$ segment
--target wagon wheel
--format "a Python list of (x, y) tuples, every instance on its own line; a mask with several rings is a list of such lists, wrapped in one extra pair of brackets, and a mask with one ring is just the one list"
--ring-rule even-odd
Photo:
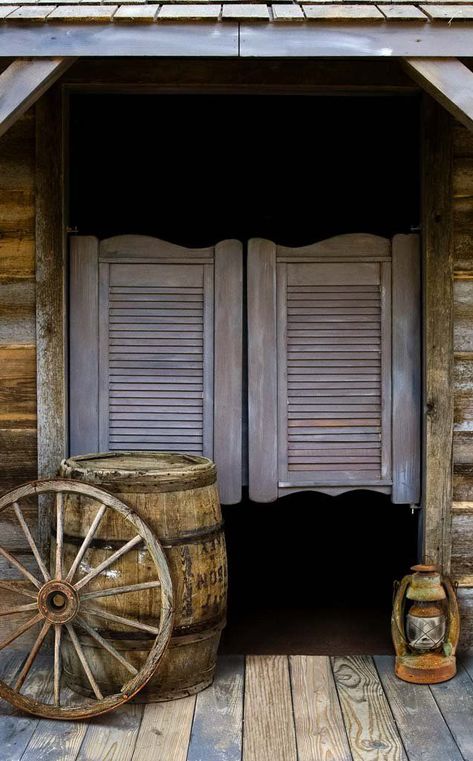
[[(170, 639), (173, 620), (173, 605), (172, 584), (166, 559), (158, 540), (143, 520), (132, 510), (114, 496), (94, 486), (68, 480), (46, 480), (26, 484), (0, 497), (0, 513), (8, 509), (12, 510), (29, 544), (39, 569), (39, 573), (32, 573), (12, 553), (0, 546), (0, 553), (29, 583), (15, 586), (15, 592), (29, 599), (27, 603), (0, 610), (0, 616), (9, 616), (29, 612), (31, 617), (0, 642), (0, 652), (37, 624), (41, 626), (39, 633), (12, 686), (0, 679), (0, 696), (18, 708), (39, 716), (56, 719), (84, 719), (107, 712), (126, 702), (144, 686), (154, 673)], [(122, 515), (136, 529), (136, 535), (97, 566), (75, 581), (78, 569), (107, 509)], [(91, 592), (88, 584), (127, 552), (144, 544), (156, 568), (156, 580), (125, 586), (118, 586)], [(19, 504), (23, 498), (55, 494), (56, 552), (51, 572), (41, 555)], [(157, 636), (140, 671), (81, 617), (83, 613), (94, 618), (110, 620)], [(69, 569), (64, 569), (64, 495), (78, 494), (98, 502), (96, 515)], [(78, 626), (83, 630), (125, 668), (132, 675), (117, 694), (104, 697), (88, 663), (76, 630)], [(115, 615), (100, 607), (100, 597), (124, 594), (154, 588), (161, 597), (161, 612), (158, 626), (151, 626), (138, 620)], [(64, 635), (69, 636), (95, 698), (78, 697), (79, 704), (65, 706), (61, 700), (61, 643)], [(50, 681), (50, 695), (29, 696), (21, 693), (31, 668), (49, 632), (54, 634), (54, 645), (52, 649), (53, 677)], [(11, 589), (11, 583), (0, 582), (0, 587)]]

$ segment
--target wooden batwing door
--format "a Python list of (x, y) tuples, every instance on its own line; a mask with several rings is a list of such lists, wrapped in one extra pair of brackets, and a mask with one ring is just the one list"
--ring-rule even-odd
[(99, 242), (96, 238), (77, 236), (71, 242), (70, 301), (70, 451), (71, 455), (108, 450), (164, 450), (206, 455), (216, 461), (222, 502), (231, 504), (241, 500), (242, 447), (242, 244), (230, 239), (208, 249), (188, 249), (145, 236), (120, 236)]
[(336, 494), (349, 489), (374, 489), (391, 494), (393, 503), (418, 503), (420, 496), (420, 269), (418, 237), (397, 235), (392, 241), (369, 235), (345, 235), (302, 248), (288, 248), (260, 238), (250, 241), (248, 257), (249, 475), (250, 498), (265, 503), (293, 490), (314, 489)]

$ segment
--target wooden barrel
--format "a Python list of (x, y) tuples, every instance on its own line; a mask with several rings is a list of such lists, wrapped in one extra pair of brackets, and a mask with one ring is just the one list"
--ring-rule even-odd
[[(227, 564), (221, 512), (216, 483), (216, 467), (208, 458), (172, 453), (138, 452), (116, 452), (70, 458), (61, 464), (61, 476), (97, 485), (115, 494), (145, 520), (160, 540), (168, 560), (175, 596), (175, 621), (171, 642), (156, 674), (137, 698), (140, 702), (168, 700), (196, 693), (212, 683), (221, 632), (225, 624), (227, 584)], [(94, 538), (82, 561), (76, 579), (85, 574), (133, 537), (124, 519), (108, 511), (100, 523)], [(130, 551), (90, 583), (90, 591), (152, 580), (156, 577), (146, 550), (138, 548)], [(156, 625), (160, 603), (156, 590), (146, 589), (141, 591), (93, 600), (112, 613)], [(70, 566), (98, 508), (82, 497), (71, 495), (65, 505), (64, 551), (66, 568)], [(102, 636), (111, 641), (137, 667), (144, 661), (153, 635), (96, 618), (92, 621)], [(125, 682), (127, 673), (113, 657), (99, 647), (83, 632), (79, 638), (103, 694), (113, 693)], [(67, 685), (81, 693), (90, 694), (90, 686), (69, 640), (65, 638), (63, 645), (63, 666)]]

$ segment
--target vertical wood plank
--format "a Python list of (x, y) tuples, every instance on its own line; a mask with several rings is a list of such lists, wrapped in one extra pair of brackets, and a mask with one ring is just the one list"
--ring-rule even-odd
[(110, 263), (100, 262), (98, 270), (98, 335), (99, 356), (98, 377), (98, 405), (99, 451), (105, 452), (109, 450), (110, 393), (109, 368), (109, 356), (110, 352), (109, 341), (109, 293)]
[(244, 720), (243, 761), (297, 761), (297, 754), (288, 662), (287, 656), (248, 656), (246, 660)]
[(450, 562), (450, 511), (452, 496), (453, 380), (453, 249), (451, 212), (452, 184), (452, 154), (451, 119), (447, 112), (434, 101), (426, 96), (423, 102), (423, 159), (422, 182), (423, 224), (424, 318), (424, 394), (426, 410), (424, 428), (424, 469), (425, 477), (423, 501), (424, 509), (424, 558), (426, 562), (439, 564), (448, 573)]
[(244, 674), (244, 656), (221, 656), (218, 661), (216, 676), (212, 686), (198, 694), (187, 761), (241, 761), (242, 747), (242, 725)]
[(430, 686), (431, 691), (450, 730), (456, 742), (465, 761), (473, 761), (473, 736), (472, 727), (473, 705), (473, 681), (459, 662), (457, 674), (454, 679), (444, 683)]
[(392, 333), (393, 351), (392, 374), (393, 396), (392, 404), (393, 436), (393, 484), (392, 499), (394, 503), (418, 504), (420, 500), (421, 413), (420, 405), (421, 395), (421, 298), (419, 238), (415, 235), (398, 235), (393, 238), (392, 253)]
[(71, 401), (69, 417), (70, 441), (70, 455), (79, 455), (99, 451), (98, 410), (98, 378), (99, 358), (98, 335), (98, 240), (91, 236), (80, 236), (71, 238), (70, 251), (70, 317), (69, 338), (70, 346), (74, 348), (70, 353), (69, 376), (69, 394)]
[(374, 660), (385, 692), (410, 761), (431, 761), (435, 758), (444, 759), (451, 761), (462, 761), (462, 757), (446, 723), (436, 703), (428, 686), (405, 683), (394, 675), (394, 658), (390, 656), (375, 656)]
[[(38, 473), (40, 477), (55, 476), (61, 459), (66, 455), (67, 437), (66, 410), (66, 337), (65, 292), (66, 274), (64, 236), (64, 216), (62, 192), (64, 179), (63, 158), (63, 117), (61, 88), (57, 85), (49, 90), (38, 102), (36, 108), (36, 322), (37, 358), (38, 452)], [(46, 553), (49, 545), (49, 511), (46, 503), (41, 503), (39, 510), (38, 535), (40, 545)]]
[(382, 444), (381, 461), (381, 475), (383, 479), (392, 478), (392, 295), (391, 291), (392, 285), (391, 266), (387, 261), (380, 264), (381, 306), (381, 358), (382, 392), (381, 435)]
[(214, 266), (210, 264), (204, 264), (203, 270), (204, 305), (203, 326), (203, 386), (204, 390), (203, 405), (203, 455), (214, 460), (215, 453), (214, 446)]
[(278, 481), (289, 482), (288, 461), (288, 405), (289, 401), (288, 388), (288, 353), (287, 330), (287, 313), (288, 309), (287, 298), (287, 263), (277, 263), (276, 268), (277, 288), (277, 304), (276, 308), (277, 320), (277, 344), (275, 348), (277, 359), (277, 384), (278, 406), (278, 427), (277, 431), (278, 441)]
[(251, 239), (248, 246), (248, 337), (249, 419), (249, 488), (250, 498), (259, 502), (269, 502), (277, 500), (278, 494), (277, 440), (278, 440), (277, 417), (277, 358), (275, 349), (277, 336), (276, 329), (276, 247), (273, 242), (261, 239)]
[(21, 757), (21, 761), (75, 761), (87, 730), (87, 723), (78, 721), (64, 721), (58, 722), (51, 720), (42, 720), (38, 725), (24, 753)]
[(131, 761), (150, 761), (148, 759), (180, 761), (186, 761), (189, 740), (194, 712), (196, 697), (192, 696), (178, 700), (146, 705), (135, 749)]
[(298, 761), (351, 761), (351, 756), (329, 658), (324, 656), (290, 656), (290, 667), (298, 756)]
[[(3, 758), (13, 761), (20, 761), (27, 746), (39, 722), (38, 718), (28, 715), (20, 715), (14, 707), (5, 701), (0, 702), (0, 745)], [(18, 672), (27, 655), (18, 653), (9, 653), (4, 650), (0, 663), (0, 677), (10, 685)], [(39, 666), (34, 666), (29, 678), (38, 690), (38, 694), (47, 694), (47, 690), (51, 688), (51, 678), (50, 669)]]
[(242, 328), (243, 315), (242, 310), (243, 277), (242, 244), (235, 240), (227, 240), (218, 243), (215, 249), (215, 295), (214, 318), (215, 322), (214, 345), (215, 349), (214, 364), (214, 459), (216, 463), (220, 498), (223, 504), (235, 504), (241, 501), (242, 473), (242, 343), (243, 339)]
[(97, 761), (97, 759), (115, 761), (131, 761), (137, 738), (144, 709), (142, 704), (132, 703), (123, 706), (117, 711), (95, 719), (89, 723), (86, 734), (77, 757), (77, 761)]
[(371, 658), (363, 656), (352, 657), (337, 657), (333, 659), (334, 674), (351, 749), (354, 761), (408, 761), (385, 695)]

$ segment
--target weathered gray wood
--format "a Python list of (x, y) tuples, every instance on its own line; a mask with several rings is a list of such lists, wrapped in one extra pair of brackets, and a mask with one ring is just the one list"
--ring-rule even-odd
[(453, 250), (451, 208), (452, 157), (451, 116), (434, 101), (426, 96), (423, 105), (423, 160), (422, 169), (423, 201), (423, 224), (424, 334), (423, 338), (424, 356), (424, 401), (426, 414), (424, 420), (424, 465), (425, 481), (423, 490), (424, 520), (424, 557), (426, 562), (440, 564), (448, 573), (450, 560), (450, 522), (449, 517), (452, 495), (453, 395), (445, 391), (453, 388)]
[(160, 703), (149, 704), (145, 707), (135, 749), (132, 756), (132, 761), (147, 761), (151, 758), (156, 759), (171, 759), (175, 761), (186, 761), (188, 746), (195, 706), (196, 696), (191, 696), (176, 700)]
[(383, 57), (387, 55), (405, 57), (463, 57), (471, 54), (473, 27), (467, 20), (457, 25), (453, 35), (451, 26), (439, 24), (411, 23), (393, 21), (372, 23), (360, 21), (340, 21), (335, 24), (318, 24), (311, 22), (282, 25), (278, 24), (240, 24), (240, 57), (350, 57)]
[(350, 752), (329, 658), (325, 656), (290, 656), (290, 670), (297, 745), (299, 761), (351, 761), (352, 757)]
[(277, 410), (277, 358), (275, 349), (277, 340), (276, 323), (276, 245), (270, 241), (259, 239), (251, 239), (248, 246), (248, 375), (249, 380), (248, 401), (249, 423), (248, 431), (249, 445), (249, 490), (251, 499), (261, 502), (270, 502), (277, 499), (278, 487), (277, 439), (278, 435)]
[[(67, 271), (65, 260), (63, 199), (63, 146), (62, 95), (59, 87), (53, 87), (39, 100), (36, 110), (36, 330), (37, 356), (38, 462), (38, 474), (44, 478), (56, 475), (61, 459), (66, 455), (67, 428), (66, 415), (66, 343), (65, 339), (66, 329), (65, 296)], [(38, 541), (46, 555), (50, 538), (49, 507), (43, 503), (39, 507), (38, 528)]]
[[(392, 480), (392, 388), (393, 384), (392, 367), (392, 323), (393, 319), (392, 304), (392, 263), (382, 262), (380, 266), (381, 314), (381, 344), (380, 348), (381, 370), (381, 479)], [(395, 321), (398, 315), (393, 315)]]
[(392, 413), (393, 481), (392, 502), (397, 503), (417, 504), (420, 500), (421, 415), (421, 297), (419, 240), (415, 235), (398, 235), (393, 238), (392, 261), (392, 307), (393, 311), (392, 336), (393, 359), (392, 364), (392, 392), (393, 396)]
[(288, 660), (286, 656), (247, 656), (246, 661), (244, 717), (243, 761), (297, 761), (297, 752), (291, 694)]
[(203, 21), (198, 24), (188, 24), (168, 22), (160, 24), (144, 24), (136, 25), (93, 22), (77, 24), (62, 22), (58, 19), (47, 24), (36, 24), (32, 26), (13, 24), (0, 26), (0, 46), (4, 57), (32, 56), (110, 56), (115, 57), (120, 55), (143, 56), (167, 56), (217, 57), (238, 56), (238, 24), (229, 21), (223, 25), (216, 21), (210, 23)]
[(187, 761), (241, 761), (242, 745), (243, 696), (244, 684), (244, 656), (221, 656), (218, 661), (214, 684), (199, 694), (197, 698)]
[(459, 662), (457, 674), (455, 678), (446, 683), (431, 686), (432, 693), (465, 761), (473, 761), (473, 735), (471, 718), (473, 714), (473, 681)]
[(97, 718), (89, 724), (76, 761), (96, 761), (100, 759), (118, 761), (131, 761), (143, 714), (144, 706), (136, 703), (131, 703), (121, 707), (119, 711)]
[[(0, 744), (4, 757), (11, 761), (20, 761), (27, 746), (39, 723), (39, 719), (32, 716), (19, 714), (14, 707), (2, 700), (0, 718)], [(16, 653), (12, 655), (5, 651), (0, 661), (0, 675), (1, 679), (11, 684), (26, 657), (25, 653)], [(43, 658), (34, 668), (30, 676), (32, 689), (38, 690), (38, 694), (43, 696), (50, 691), (51, 676), (49, 666)]]
[(214, 361), (215, 382), (214, 387), (214, 434), (213, 451), (217, 469), (220, 498), (223, 504), (235, 504), (241, 500), (242, 469), (242, 379), (243, 369), (242, 365), (243, 337), (242, 327), (243, 315), (242, 310), (243, 276), (242, 245), (239, 241), (230, 240), (217, 244), (215, 251), (215, 293), (214, 318), (215, 322), (214, 339), (215, 354)]
[(354, 761), (379, 761), (380, 756), (386, 761), (408, 761), (387, 700), (371, 658), (364, 656), (333, 658), (334, 675), (340, 699), (349, 741)]
[(59, 722), (47, 719), (38, 723), (26, 749), (21, 757), (21, 761), (75, 761), (87, 730), (87, 723), (83, 721)]
[[(440, 58), (424, 59), (410, 58), (405, 60), (405, 65), (408, 72), (413, 78), (420, 85), (457, 119), (469, 129), (473, 131), (473, 73), (462, 62), (455, 58), (447, 59)], [(430, 7), (424, 6), (425, 12), (430, 13)]]
[(0, 74), (0, 137), (8, 130), (10, 126), (36, 102), (70, 66), (74, 59), (61, 59), (15, 60), (8, 68)]
[(410, 761), (431, 761), (435, 758), (444, 759), (451, 761), (462, 761), (462, 757), (447, 725), (427, 685), (417, 685), (404, 682), (397, 678), (394, 673), (394, 658), (390, 656), (375, 656), (374, 660), (385, 692), (402, 738), (403, 743)]
[(99, 451), (98, 410), (98, 369), (99, 365), (98, 344), (98, 240), (91, 236), (80, 236), (71, 238), (70, 251), (69, 341), (71, 348), (69, 370), (69, 393), (71, 401), (69, 412), (69, 439), (70, 455), (76, 455)]

